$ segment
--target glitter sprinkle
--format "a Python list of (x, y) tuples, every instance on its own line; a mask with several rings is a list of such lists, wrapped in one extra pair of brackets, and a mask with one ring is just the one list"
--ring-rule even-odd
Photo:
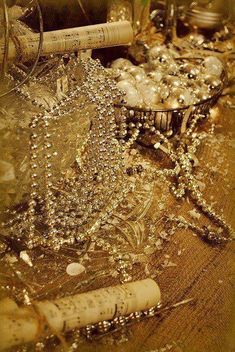
[(201, 215), (199, 215), (201, 214), (197, 212), (196, 209), (192, 209), (194, 210), (191, 210), (188, 212), (193, 219), (199, 219)]
[(19, 260), (13, 255), (7, 254), (5, 255), (5, 259), (9, 264), (13, 264), (17, 262)]

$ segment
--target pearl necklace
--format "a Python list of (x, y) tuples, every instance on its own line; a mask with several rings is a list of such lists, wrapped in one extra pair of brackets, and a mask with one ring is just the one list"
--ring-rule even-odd
[[(196, 114), (191, 117), (190, 125), (180, 137), (175, 146), (173, 140), (172, 142), (162, 133), (158, 129), (152, 132), (159, 142), (154, 144), (154, 149), (157, 150), (161, 145), (161, 148), (167, 155), (170, 160), (175, 166), (171, 169), (165, 169), (161, 170), (151, 169), (150, 174), (152, 178), (163, 177), (166, 179), (175, 177), (177, 180), (177, 187), (174, 182), (170, 182), (170, 190), (177, 199), (182, 199), (188, 194), (191, 199), (204, 215), (210, 219), (218, 229), (217, 233), (204, 226), (202, 228), (185, 220), (181, 217), (168, 217), (167, 222), (172, 225), (176, 224), (178, 228), (189, 229), (193, 231), (204, 240), (213, 243), (218, 244), (232, 240), (233, 231), (223, 218), (222, 216), (218, 215), (206, 201), (203, 197), (198, 184), (193, 173), (193, 168), (194, 156), (204, 136), (203, 133), (196, 132), (197, 122), (204, 117), (200, 114)], [(132, 122), (131, 129), (135, 131), (138, 130), (137, 136), (141, 133), (136, 122)]]
[[(75, 241), (83, 241), (95, 233), (130, 190), (130, 184), (125, 185), (126, 175), (124, 171), (123, 154), (124, 146), (116, 140), (116, 130), (115, 113), (112, 101), (121, 96), (114, 83), (101, 65), (95, 60), (82, 61), (83, 71), (86, 79), (80, 84), (74, 84), (74, 89), (62, 99), (59, 103), (32, 117), (30, 125), (31, 130), (30, 139), (30, 148), (31, 192), (27, 210), (23, 214), (19, 214), (8, 222), (2, 225), (6, 228), (12, 226), (11, 236), (23, 239), (27, 244), (28, 249), (38, 246), (49, 246), (57, 250), (65, 243), (71, 244)], [(61, 179), (59, 186), (63, 184), (63, 191), (56, 194), (53, 181), (53, 158), (58, 156), (51, 142), (50, 125), (58, 120), (60, 116), (67, 112), (69, 106), (75, 99), (79, 99), (80, 94), (96, 106), (97, 115), (92, 127), (82, 159), (82, 165), (78, 165), (78, 175), (69, 179)], [(38, 172), (41, 166), (37, 163), (39, 153), (44, 153), (44, 181), (45, 191), (43, 195), (39, 194), (38, 187), (39, 177)], [(20, 95), (25, 95), (23, 91), (19, 89)]]

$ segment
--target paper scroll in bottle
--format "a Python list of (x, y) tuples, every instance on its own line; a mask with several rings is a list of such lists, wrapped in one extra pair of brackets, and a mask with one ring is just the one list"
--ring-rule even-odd
[[(1, 322), (0, 329), (0, 342), (1, 340), (0, 351), (10, 347), (34, 341), (39, 338), (55, 333), (59, 334), (76, 328), (80, 328), (90, 324), (94, 324), (104, 320), (110, 320), (120, 316), (124, 316), (137, 311), (145, 310), (157, 305), (160, 301), (160, 291), (158, 286), (154, 280), (150, 279), (143, 280), (112, 287), (104, 288), (73, 296), (63, 298), (52, 301), (45, 301), (33, 303), (32, 307), (16, 308), (14, 302), (5, 300), (0, 302), (0, 318)], [(6, 309), (6, 302), (10, 308)]]
[[(42, 55), (47, 56), (51, 54), (68, 53), (84, 49), (91, 49), (108, 47), (131, 44), (133, 37), (133, 31), (130, 22), (126, 21), (119, 21), (121, 22), (116, 22), (93, 25), (66, 29), (48, 32), (43, 32), (43, 42)], [(24, 62), (35, 57), (38, 51), (39, 35), (37, 32), (30, 35), (17, 36), (14, 40), (10, 40), (8, 54), (8, 60), (13, 61), (11, 60), (19, 59)], [(0, 42), (0, 62), (2, 61), (5, 49), (4, 42)]]

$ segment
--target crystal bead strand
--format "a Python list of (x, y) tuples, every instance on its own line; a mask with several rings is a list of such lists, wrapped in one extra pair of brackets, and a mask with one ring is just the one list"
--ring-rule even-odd
[(36, 210), (35, 211), (37, 193), (38, 189), (38, 181), (37, 183), (38, 174), (37, 174), (39, 166), (38, 167), (39, 147), (39, 140), (38, 135), (36, 129), (39, 123), (39, 119), (41, 118), (41, 113), (32, 118), (32, 122), (30, 124), (30, 143), (29, 141), (30, 149), (30, 172), (31, 182), (30, 186), (31, 188), (29, 199), (29, 207), (27, 213), (27, 220), (29, 228), (28, 229), (29, 232), (28, 237), (28, 248), (32, 248), (35, 246), (37, 239), (35, 236), (35, 224), (36, 218), (35, 214)]
[[(45, 215), (46, 219), (45, 222), (48, 227), (48, 233), (49, 241), (54, 241), (55, 236), (57, 232), (55, 228), (55, 216), (54, 218), (55, 212), (54, 206), (55, 200), (53, 195), (52, 186), (52, 151), (51, 153), (52, 148), (51, 135), (49, 132), (49, 128), (51, 116), (46, 112), (42, 118), (43, 141), (44, 163), (44, 173), (45, 191), (44, 195), (45, 203)], [(53, 113), (53, 110), (50, 112)]]
[[(180, 199), (185, 195), (185, 191), (188, 191), (192, 199), (205, 215), (221, 228), (226, 233), (225, 237), (221, 234), (216, 234), (204, 226), (203, 229), (196, 225), (176, 217), (169, 220), (177, 223), (179, 227), (190, 228), (198, 233), (202, 237), (212, 242), (219, 243), (231, 240), (232, 230), (226, 223), (224, 219), (213, 210), (211, 206), (208, 205), (204, 199), (193, 174), (192, 155), (196, 153), (197, 148), (200, 144), (200, 140), (203, 138), (200, 134), (195, 132), (196, 124), (198, 120), (203, 116), (195, 114), (190, 126), (181, 138), (178, 146), (174, 152), (172, 147), (169, 148), (169, 141), (167, 141), (168, 149), (170, 149), (169, 157), (175, 164), (178, 169), (178, 188), (171, 186), (171, 190), (176, 198)], [(158, 131), (158, 134), (163, 141), (165, 137)]]

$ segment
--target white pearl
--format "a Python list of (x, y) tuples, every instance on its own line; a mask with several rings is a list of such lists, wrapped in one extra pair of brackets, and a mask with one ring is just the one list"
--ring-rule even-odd
[(206, 73), (212, 75), (216, 75), (214, 76), (220, 77), (221, 74), (223, 70), (223, 65), (221, 61), (217, 58), (213, 56), (209, 56), (205, 58), (204, 63)]
[(180, 105), (177, 99), (178, 98), (173, 97), (169, 97), (166, 101), (165, 103), (165, 107), (171, 109), (178, 108)]
[(171, 74), (177, 74), (179, 70), (179, 65), (178, 67), (177, 63), (172, 60), (171, 59), (168, 63), (167, 68), (168, 73)]
[(186, 89), (175, 87), (172, 88), (173, 97), (177, 99), (179, 101), (180, 105), (189, 105), (193, 104), (193, 96), (190, 91), (189, 89)]
[(150, 61), (150, 63), (152, 67), (154, 70), (157, 69), (161, 68), (163, 69), (167, 69), (167, 67), (169, 64), (169, 57), (168, 57), (165, 55), (160, 55), (162, 56), (158, 56), (160, 57)]
[(142, 84), (153, 86), (153, 89), (158, 89), (156, 88), (157, 86), (156, 82), (155, 82), (151, 79), (148, 77), (146, 78), (142, 81), (141, 82), (137, 82), (137, 84), (139, 84), (144, 83)]
[(184, 102), (184, 105), (192, 105), (194, 103), (194, 99), (193, 95), (190, 90), (187, 90), (185, 89), (180, 96)]
[(171, 85), (173, 87), (181, 87), (183, 84), (182, 80), (178, 77), (172, 76), (168, 76), (167, 78), (166, 76), (167, 82), (167, 83)]
[(163, 76), (163, 74), (159, 71), (153, 71), (149, 73), (148, 76), (156, 82), (160, 82)]
[(157, 67), (167, 67), (172, 60), (172, 56), (170, 55), (169, 50), (164, 47), (165, 46), (158, 46), (151, 48), (148, 53), (148, 59), (151, 66), (156, 68)]
[(134, 66), (127, 69), (128, 73), (129, 73), (134, 77), (137, 82), (139, 82), (147, 78), (146, 74), (143, 68), (138, 67)]
[(169, 93), (169, 89), (166, 85), (162, 84), (159, 86), (159, 93), (162, 100), (164, 100), (168, 98), (170, 91)]
[(144, 96), (144, 100), (145, 104), (149, 107), (153, 107), (154, 105), (156, 106), (160, 101), (160, 97), (158, 93), (147, 94), (147, 91)]
[(85, 267), (79, 263), (73, 262), (74, 263), (70, 263), (66, 268), (66, 273), (70, 276), (76, 276), (80, 274), (85, 271)]
[(160, 100), (160, 99), (158, 92), (157, 85), (151, 82), (148, 84), (147, 84), (144, 82), (142, 83), (137, 84), (137, 88), (143, 98), (145, 104), (148, 106), (156, 105)]
[(208, 85), (210, 85), (214, 87), (218, 87), (221, 83), (221, 80), (217, 77), (219, 76), (213, 75), (206, 75), (204, 78), (204, 82)]
[(150, 48), (148, 52), (148, 56), (150, 61), (156, 59), (163, 51), (164, 53), (166, 48), (163, 46), (155, 46), (151, 48)]
[(127, 70), (127, 68), (133, 66), (133, 64), (128, 60), (123, 58), (119, 58), (115, 60), (114, 60), (111, 65), (111, 68), (116, 69)]
[(120, 81), (124, 80), (128, 81), (133, 82), (134, 85), (135, 81), (135, 80), (133, 76), (127, 72), (125, 71), (121, 71), (119, 70), (120, 73), (119, 74), (117, 77), (117, 80)]
[(118, 82), (117, 85), (118, 88), (125, 91), (125, 92), (129, 89), (135, 88), (136, 89), (133, 82), (128, 80), (122, 80)]
[(137, 87), (139, 91), (143, 92), (147, 89), (149, 92), (154, 93), (158, 92), (158, 88), (157, 84), (150, 80), (145, 80), (145, 81), (137, 83)]
[(122, 80), (124, 81), (120, 81), (117, 83), (117, 87), (125, 92), (125, 96), (124, 98), (128, 106), (138, 106), (143, 104), (143, 99), (140, 94), (135, 87), (130, 81), (126, 81)]

